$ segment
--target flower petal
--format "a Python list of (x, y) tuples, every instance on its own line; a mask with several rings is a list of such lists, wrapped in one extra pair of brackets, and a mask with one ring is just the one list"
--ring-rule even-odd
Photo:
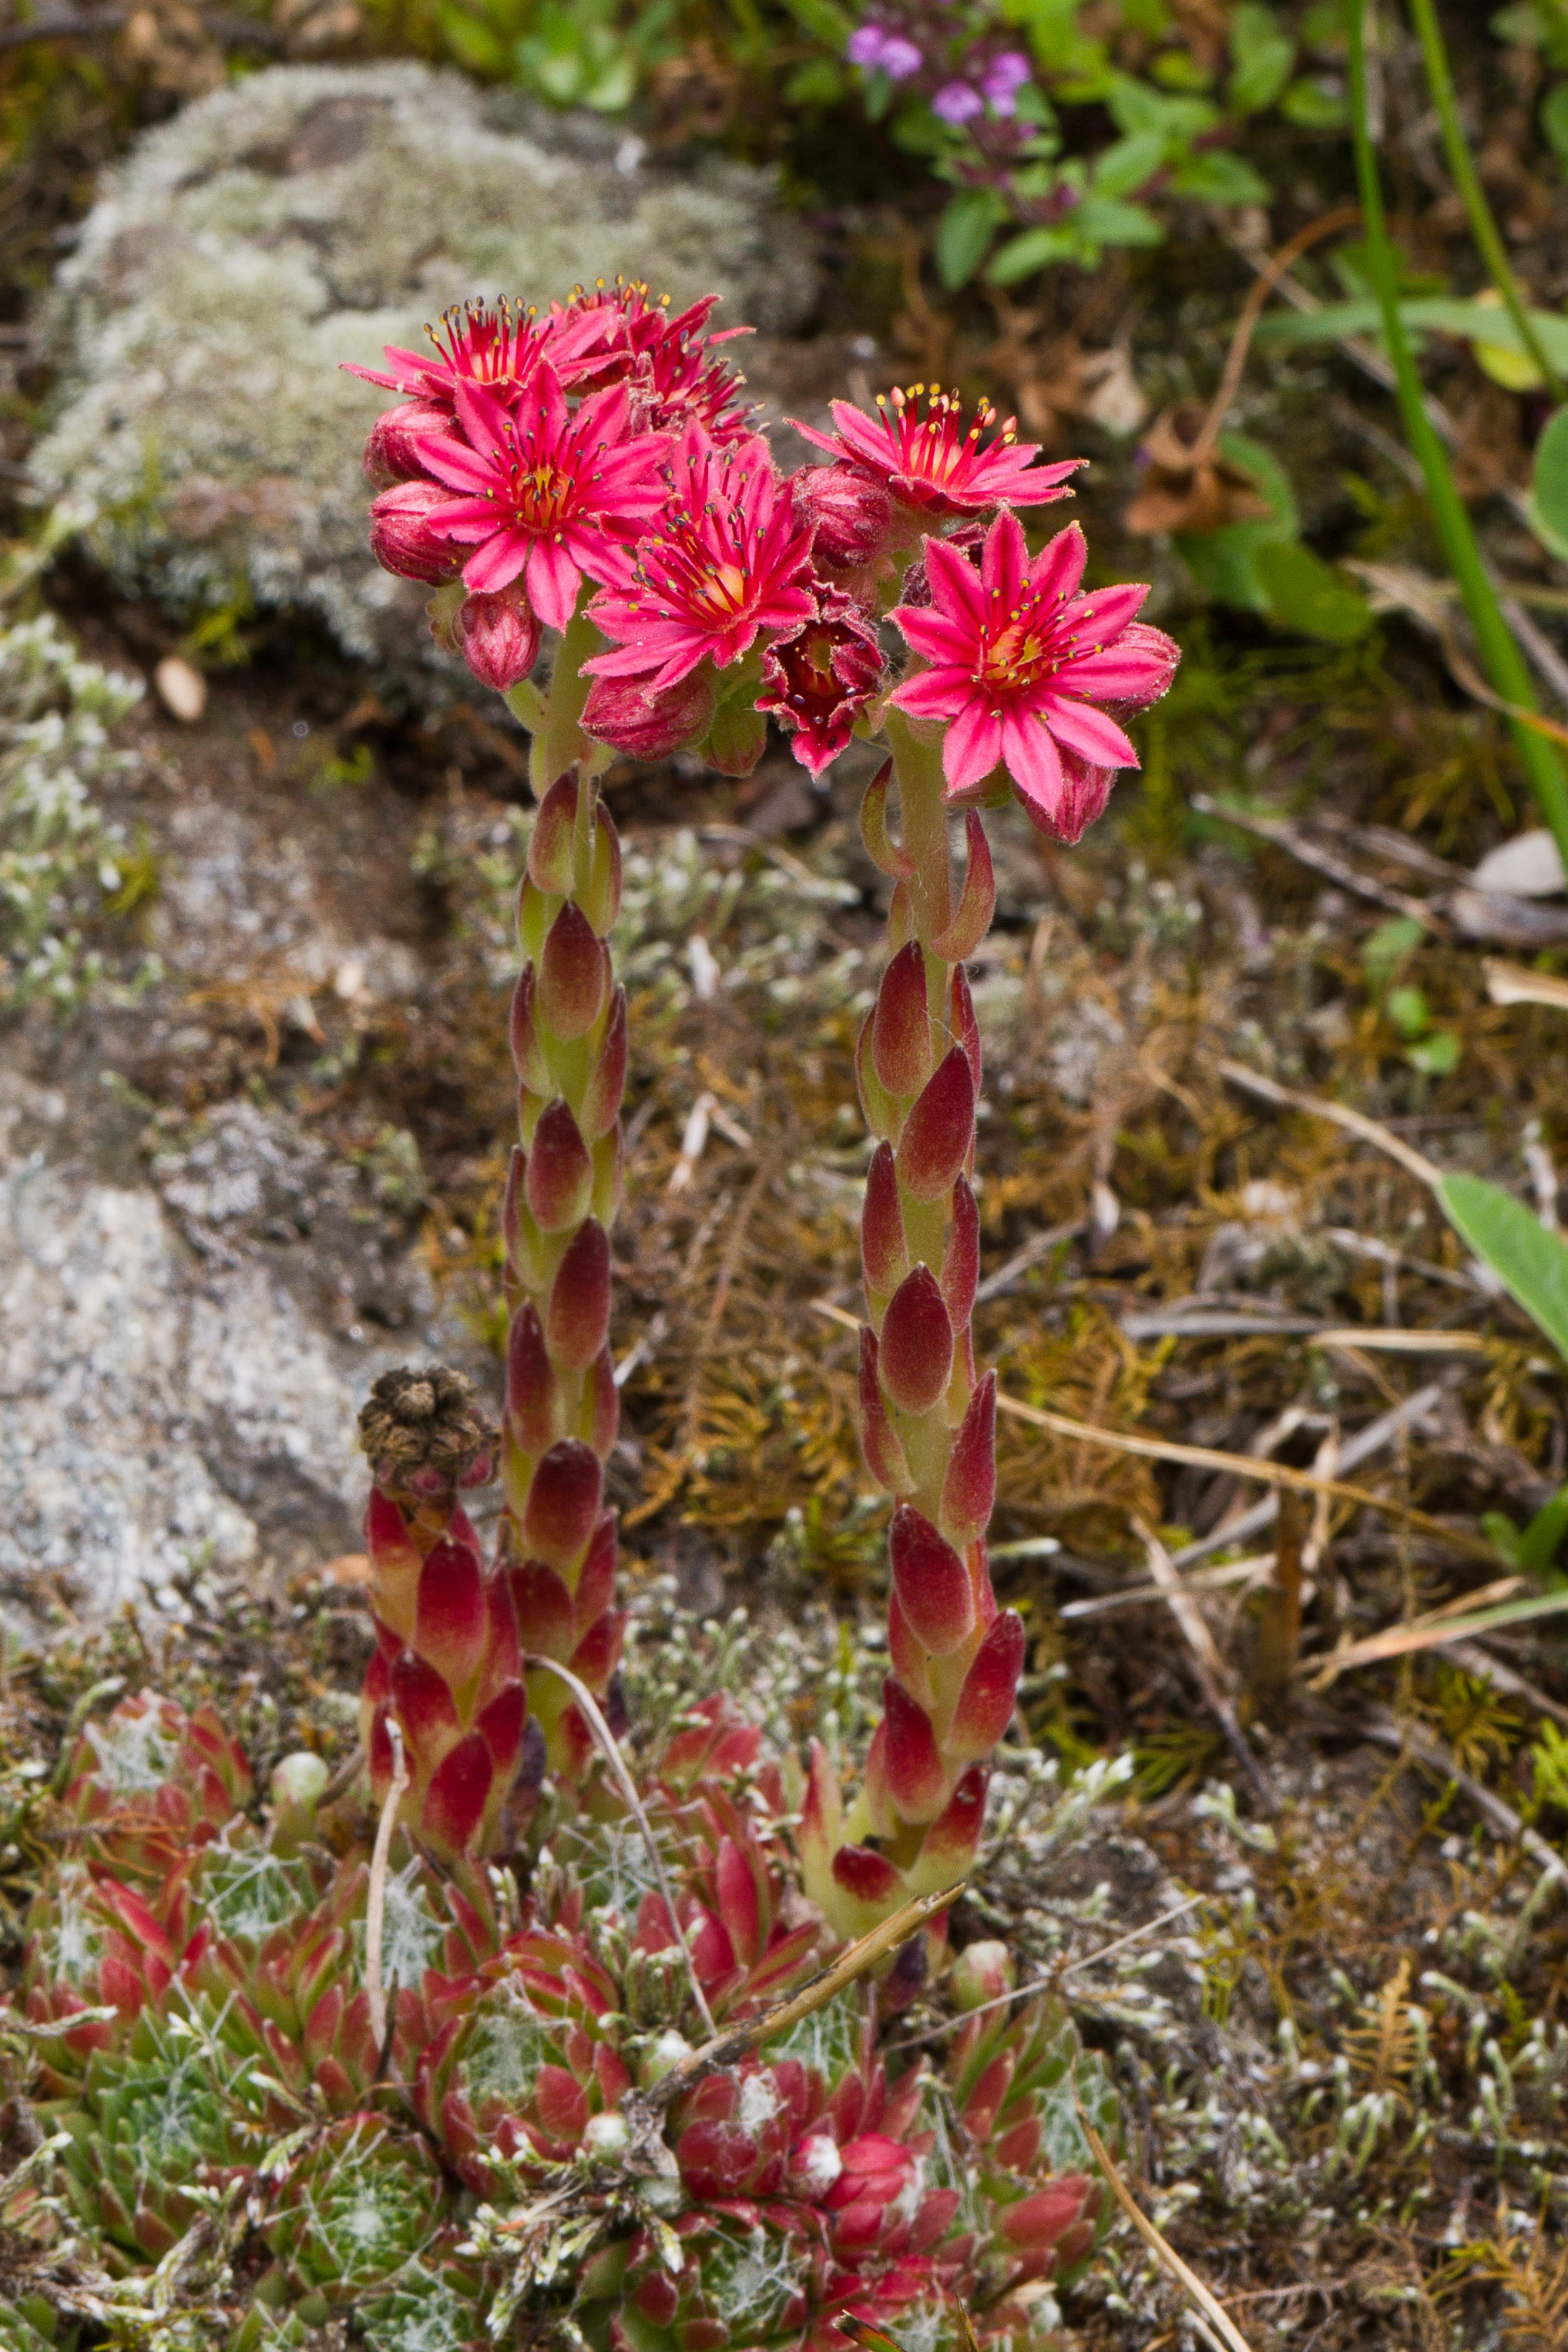
[(1002, 756), (1003, 729), (1000, 717), (980, 694), (971, 692), (970, 698), (954, 716), (944, 741), (944, 771), (949, 791), (959, 792), (977, 782), (996, 766)]
[(510, 584), (523, 570), (532, 543), (529, 535), (514, 528), (497, 530), (476, 549), (463, 570), (464, 584), (475, 593), (490, 593)]
[(972, 666), (977, 649), (974, 633), (931, 607), (896, 607), (889, 616), (894, 621), (912, 648), (931, 661)]
[(453, 436), (419, 434), (413, 437), (414, 453), (427, 472), (449, 487), (474, 493), (493, 493), (499, 485), (496, 468)]
[(1030, 712), (1017, 709), (1009, 710), (1003, 719), (1004, 758), (1009, 773), (1024, 799), (1049, 814), (1053, 814), (1061, 793), (1062, 766), (1059, 751), (1045, 725)]
[(1021, 524), (1010, 511), (1000, 513), (987, 535), (984, 544), (981, 576), (988, 609), (994, 614), (1010, 615), (1030, 571), (1027, 542)]
[(1030, 570), (1030, 586), (1037, 597), (1062, 602), (1075, 595), (1087, 561), (1087, 543), (1081, 527), (1074, 522), (1054, 536), (1035, 560)]
[(897, 688), (890, 698), (894, 704), (917, 717), (939, 719), (950, 718), (976, 691), (967, 670), (948, 666), (917, 673)]
[(963, 554), (938, 539), (927, 538), (923, 541), (927, 578), (935, 606), (961, 627), (967, 624), (977, 630), (983, 624), (986, 612), (986, 598), (979, 573)]
[(527, 593), (534, 611), (545, 625), (563, 631), (571, 620), (581, 579), (580, 572), (569, 549), (560, 540), (533, 537), (528, 558)]
[(1113, 768), (1140, 765), (1136, 751), (1122, 729), (1103, 710), (1053, 692), (1043, 697), (1043, 722), (1059, 741), (1097, 766)]

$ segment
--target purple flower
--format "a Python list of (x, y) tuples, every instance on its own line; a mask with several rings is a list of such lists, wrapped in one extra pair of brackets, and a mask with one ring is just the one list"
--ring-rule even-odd
[(986, 101), (979, 92), (967, 83), (956, 80), (945, 85), (936, 93), (931, 101), (933, 111), (942, 120), (955, 126), (961, 125), (983, 111)]
[(876, 23), (867, 23), (855, 30), (846, 47), (848, 60), (869, 70), (881, 70), (895, 82), (908, 78), (918, 70), (923, 61), (921, 51), (908, 37)]
[(984, 96), (997, 114), (1009, 117), (1016, 110), (1017, 92), (1030, 81), (1031, 70), (1029, 59), (1019, 51), (1004, 51), (994, 57), (987, 66), (981, 85)]

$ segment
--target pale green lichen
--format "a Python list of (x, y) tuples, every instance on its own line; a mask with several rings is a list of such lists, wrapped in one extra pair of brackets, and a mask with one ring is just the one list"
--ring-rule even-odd
[(85, 659), (52, 614), (0, 627), (0, 1004), (16, 1005), (43, 995), (68, 1006), (101, 975), (104, 959), (84, 940), (84, 926), (122, 886), (123, 834), (105, 815), (99, 797), (105, 785), (131, 764), (131, 755), (114, 745), (111, 731), (137, 703), (142, 684)]

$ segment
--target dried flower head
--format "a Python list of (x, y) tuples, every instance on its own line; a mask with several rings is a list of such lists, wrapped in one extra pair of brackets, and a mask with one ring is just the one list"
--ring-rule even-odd
[(387, 1491), (432, 1495), (485, 1484), (492, 1474), (497, 1434), (470, 1380), (459, 1371), (438, 1365), (423, 1369), (400, 1368), (379, 1376), (360, 1415), (360, 1439), (378, 1485)]

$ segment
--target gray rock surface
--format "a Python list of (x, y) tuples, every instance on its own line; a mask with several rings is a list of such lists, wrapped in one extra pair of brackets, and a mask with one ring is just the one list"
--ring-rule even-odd
[(646, 163), (641, 145), (598, 120), (558, 116), (405, 60), (364, 66), (278, 68), (247, 77), (149, 133), (109, 182), (40, 315), (46, 346), (61, 370), (62, 396), (32, 464), (40, 488), (97, 507), (96, 548), (122, 583), (186, 608), (304, 607), (324, 618), (347, 651), (403, 664), (428, 639), (420, 615), (427, 591), (382, 572), (369, 558), (360, 451), (370, 422), (390, 397), (339, 370), (342, 361), (378, 365), (383, 343), (422, 347), (424, 323), (465, 298), (507, 296), (542, 303), (601, 277), (644, 278), (680, 304), (710, 290), (724, 296), (720, 321), (781, 332), (810, 310), (815, 277), (806, 234), (779, 209), (769, 175), (715, 158), (679, 170)]

